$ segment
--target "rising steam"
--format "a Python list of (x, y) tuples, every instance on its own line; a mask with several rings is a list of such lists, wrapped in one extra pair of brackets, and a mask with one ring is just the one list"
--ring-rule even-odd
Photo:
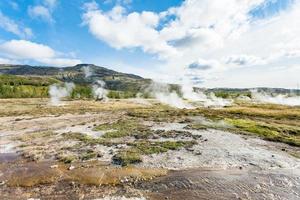
[(252, 99), (259, 102), (277, 104), (293, 106), (300, 106), (300, 96), (295, 96), (297, 95), (291, 96), (285, 95), (283, 94), (271, 95), (265, 92), (259, 92), (256, 90), (251, 90), (251, 93)]
[(192, 108), (194, 107), (187, 103), (181, 98), (180, 98), (176, 91), (171, 91), (169, 86), (168, 84), (153, 82), (152, 83), (147, 89), (147, 92), (150, 92), (151, 96), (155, 97), (158, 101), (164, 104), (166, 104), (172, 107), (181, 108)]
[(70, 82), (72, 83), (65, 83), (64, 86), (60, 86), (57, 84), (51, 85), (49, 89), (49, 94), (51, 98), (51, 100), (50, 100), (52, 105), (57, 106), (61, 105), (61, 99), (66, 97), (70, 96), (70, 95), (75, 87), (74, 83)]
[(85, 78), (88, 78), (93, 75), (93, 71), (91, 70), (89, 66), (86, 66), (82, 68), (85, 75)]
[(225, 99), (217, 97), (216, 97), (214, 93), (209, 93), (211, 94), (207, 95), (203, 92), (199, 91), (195, 91), (193, 87), (190, 85), (185, 84), (181, 86), (179, 93), (182, 93), (182, 97), (181, 98), (175, 90), (170, 90), (170, 86), (167, 84), (153, 82), (149, 88), (147, 88), (148, 94), (150, 90), (150, 94), (160, 102), (177, 108), (181, 108), (191, 109), (195, 107), (194, 105), (201, 105), (207, 107), (222, 107), (226, 106), (231, 105), (233, 101), (229, 99)]
[(183, 95), (183, 98), (193, 102), (197, 102), (202, 104), (203, 106), (208, 107), (222, 107), (226, 106), (231, 105), (233, 101), (229, 99), (225, 99), (214, 96), (216, 95), (212, 92), (208, 94), (210, 95), (206, 95), (204, 92), (200, 91), (195, 91), (192, 85), (186, 84), (185, 84), (181, 86), (181, 91)]
[(108, 92), (105, 88), (105, 82), (101, 80), (99, 80), (92, 86), (93, 94), (93, 95), (96, 100), (103, 101), (108, 101), (108, 96), (107, 98)]

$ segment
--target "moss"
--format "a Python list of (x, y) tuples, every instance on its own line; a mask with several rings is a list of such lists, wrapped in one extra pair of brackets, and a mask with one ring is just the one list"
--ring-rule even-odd
[(119, 151), (116, 155), (114, 155), (112, 159), (114, 164), (125, 166), (142, 162), (141, 154), (142, 155), (148, 155), (162, 153), (166, 152), (170, 150), (178, 150), (181, 148), (187, 148), (192, 146), (197, 143), (193, 141), (173, 141), (157, 142), (141, 141), (143, 142), (130, 143), (131, 147), (128, 149)]
[(88, 151), (79, 157), (81, 158), (79, 159), (84, 160), (89, 160), (94, 158), (97, 157), (97, 153), (92, 151)]
[(74, 161), (78, 159), (73, 155), (60, 155), (56, 158), (61, 162), (66, 163), (66, 164), (74, 162)]
[[(108, 146), (111, 146), (112, 144), (111, 142), (102, 138), (94, 138), (85, 134), (79, 133), (65, 133), (63, 134), (62, 134), (65, 139), (72, 140), (77, 140), (86, 144), (87, 145), (95, 145), (100, 144)], [(79, 145), (78, 143), (77, 145)]]
[(142, 162), (142, 159), (140, 153), (135, 150), (131, 149), (125, 151), (117, 153), (118, 154), (114, 155), (112, 159), (114, 164), (123, 165), (121, 166), (126, 166), (132, 164), (134, 164)]
[(150, 129), (139, 121), (134, 119), (124, 119), (113, 123), (109, 123), (100, 125), (95, 128), (95, 130), (109, 131), (102, 136), (105, 138), (119, 138), (129, 136), (133, 136), (137, 138), (147, 138), (151, 133)]
[(200, 124), (190, 124), (185, 127), (183, 128), (187, 129), (202, 130), (207, 130), (205, 129), (210, 128), (206, 125)]
[(254, 133), (261, 136), (272, 137), (278, 136), (280, 134), (275, 130), (273, 130), (269, 127), (260, 125), (254, 121), (250, 120), (238, 119), (225, 119), (226, 122), (244, 131)]
[(289, 129), (285, 129), (284, 126), (280, 125), (268, 124), (251, 120), (239, 119), (225, 119), (226, 122), (234, 126), (238, 130), (253, 133), (267, 140), (269, 140), (277, 142), (281, 142), (289, 144), (295, 146), (300, 146), (300, 140), (299, 136), (291, 135), (288, 133), (292, 131), (293, 129), (292, 133), (297, 133), (297, 129), (289, 127)]
[(32, 141), (32, 140), (40, 138), (44, 138), (54, 136), (58, 134), (55, 133), (50, 131), (47, 131), (43, 132), (38, 132), (32, 133), (22, 134), (22, 135), (15, 138), (17, 140), (24, 142)]
[(136, 149), (142, 154), (148, 155), (151, 154), (163, 153), (168, 151), (171, 150), (177, 150), (183, 147), (188, 147), (192, 146), (197, 143), (193, 141), (173, 141), (155, 142), (144, 141), (140, 142), (134, 143), (131, 145)]

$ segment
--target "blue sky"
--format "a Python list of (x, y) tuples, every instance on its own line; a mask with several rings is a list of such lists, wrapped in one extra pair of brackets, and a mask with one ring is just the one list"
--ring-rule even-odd
[[(156, 78), (171, 82), (198, 80), (202, 80), (201, 84), (208, 87), (235, 86), (237, 82), (241, 82), (241, 87), (262, 86), (293, 87), (299, 80), (293, 76), (298, 69), (300, 50), (298, 40), (295, 36), (299, 31), (297, 18), (299, 11), (299, 0), (247, 0), (243, 1), (231, 0), (220, 1), (216, 0), (91, 0), (6, 0), (0, 2), (0, 62), (5, 63), (16, 63), (38, 65), (66, 66), (78, 63), (91, 63), (126, 72), (136, 73), (147, 77)], [(258, 77), (257, 74), (269, 74), (266, 78), (261, 77), (256, 83), (244, 82), (251, 72), (250, 78)], [(278, 85), (278, 78), (282, 71), (292, 73), (286, 75), (290, 80), (284, 80)]]

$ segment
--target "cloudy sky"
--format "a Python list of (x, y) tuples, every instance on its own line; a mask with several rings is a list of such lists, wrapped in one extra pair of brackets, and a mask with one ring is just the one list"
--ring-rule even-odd
[(91, 63), (129, 73), (133, 73), (163, 81), (187, 83), (207, 87), (275, 87), (296, 88), (300, 83), (300, 0), (71, 0), (0, 0), (0, 63), (11, 63), (53, 66), (69, 66), (81, 63)]

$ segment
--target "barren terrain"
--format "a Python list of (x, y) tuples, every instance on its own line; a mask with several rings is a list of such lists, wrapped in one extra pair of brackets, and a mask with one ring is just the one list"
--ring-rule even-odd
[(86, 101), (67, 101), (61, 106), (56, 107), (49, 105), (49, 99), (1, 99), (0, 104), (0, 199), (134, 199), (300, 199), (299, 123), (300, 119), (300, 108), (295, 107), (268, 105), (248, 105), (239, 103), (227, 108), (174, 109), (150, 100), (112, 100), (108, 102)]

